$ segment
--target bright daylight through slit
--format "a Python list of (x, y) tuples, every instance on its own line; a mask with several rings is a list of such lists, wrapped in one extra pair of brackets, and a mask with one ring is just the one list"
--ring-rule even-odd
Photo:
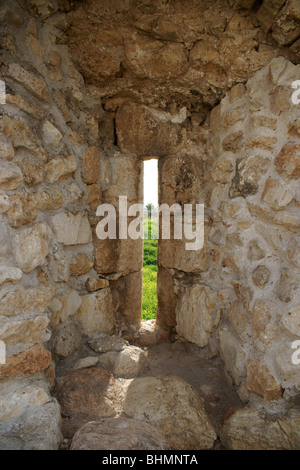
[(158, 206), (158, 177), (157, 160), (153, 159), (144, 162), (144, 247), (143, 278), (142, 318), (145, 320), (154, 319), (156, 318), (157, 305), (157, 295), (156, 291), (157, 285), (157, 248), (158, 226), (157, 212)]

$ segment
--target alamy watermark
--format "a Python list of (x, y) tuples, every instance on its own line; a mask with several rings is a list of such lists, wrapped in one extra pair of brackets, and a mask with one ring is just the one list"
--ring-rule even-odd
[[(163, 204), (158, 207), (158, 218), (161, 213), (160, 236), (163, 239), (171, 239), (171, 218), (173, 221), (173, 239), (187, 239), (185, 246), (186, 250), (199, 250), (203, 247), (204, 241), (204, 204), (196, 204), (194, 210), (192, 204), (184, 204), (183, 206), (174, 203), (171, 207), (167, 204)], [(103, 217), (98, 223), (96, 229), (96, 233), (99, 239), (125, 239), (129, 238), (134, 240), (148, 238), (148, 230), (144, 230), (144, 204), (133, 204), (128, 207), (127, 196), (119, 196), (118, 217), (118, 237), (117, 234), (117, 212), (114, 206), (110, 204), (102, 204), (97, 207), (96, 216)], [(150, 215), (150, 221), (155, 220), (153, 211)], [(135, 218), (128, 224), (128, 217)], [(159, 238), (158, 235), (150, 238)]]
[(6, 346), (4, 341), (0, 340), (0, 365), (6, 364)]
[(0, 104), (6, 104), (6, 89), (5, 82), (2, 80), (0, 80)]
[(297, 90), (293, 92), (292, 97), (291, 99), (293, 104), (297, 105), (300, 104), (300, 80), (295, 80), (297, 81), (292, 82), (292, 88)]

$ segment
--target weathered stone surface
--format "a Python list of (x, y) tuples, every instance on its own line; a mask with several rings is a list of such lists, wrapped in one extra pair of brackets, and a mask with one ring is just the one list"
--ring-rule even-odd
[(164, 342), (168, 340), (169, 333), (168, 329), (161, 326), (154, 320), (142, 320), (139, 328), (137, 332), (134, 336), (134, 340), (135, 344), (137, 344), (142, 347), (147, 347), (155, 345)]
[(58, 147), (62, 138), (62, 134), (61, 133), (51, 122), (47, 120), (43, 125), (42, 127), (42, 131), (43, 139), (46, 145), (49, 146)]
[(88, 341), (89, 347), (94, 351), (98, 353), (104, 353), (110, 351), (115, 351), (119, 352), (123, 350), (129, 343), (121, 337), (113, 335), (108, 335), (105, 333), (98, 333), (92, 336)]
[(48, 253), (49, 249), (49, 244), (52, 234), (50, 229), (44, 222), (40, 222), (15, 234), (13, 238), (14, 253), (16, 265), (26, 273), (31, 271), (38, 266), (43, 264)]
[(71, 261), (69, 266), (70, 268), (70, 274), (73, 276), (80, 276), (86, 274), (90, 271), (94, 264), (94, 262), (92, 258), (88, 256), (83, 253), (79, 253), (73, 257)]
[(257, 261), (265, 257), (265, 253), (263, 249), (260, 246), (257, 240), (254, 239), (250, 241), (248, 245), (248, 259), (251, 261)]
[(32, 194), (28, 193), (18, 193), (9, 197), (9, 201), (10, 205), (7, 211), (5, 211), (5, 215), (7, 218), (10, 225), (15, 228), (18, 228), (29, 223), (34, 221), (37, 216), (37, 212), (34, 198)]
[(257, 348), (264, 350), (268, 349), (279, 333), (277, 321), (278, 321), (278, 313), (276, 305), (274, 303), (260, 299), (255, 301), (252, 311), (252, 329), (253, 337), (255, 341)]
[(106, 287), (109, 287), (109, 282), (107, 279), (95, 278), (88, 278), (85, 285), (88, 292), (94, 292), (98, 290), (102, 289)]
[(19, 315), (26, 312), (43, 313), (49, 305), (54, 295), (54, 289), (51, 287), (45, 287), (41, 286), (39, 287), (34, 287), (25, 289), (21, 287), (16, 287), (15, 290), (2, 294), (1, 299), (1, 314), (7, 316), (14, 316)]
[(20, 168), (15, 164), (11, 162), (7, 162), (3, 161), (5, 162), (1, 162), (0, 169), (0, 190), (10, 190), (15, 189), (19, 187), (23, 180), (23, 176)]
[(98, 147), (92, 146), (87, 149), (83, 157), (82, 161), (83, 165), (82, 179), (87, 185), (99, 182), (100, 172), (100, 155)]
[(248, 390), (263, 397), (267, 401), (277, 400), (281, 397), (282, 393), (281, 386), (277, 382), (266, 365), (261, 363), (257, 359), (253, 359), (247, 362), (247, 386)]
[(82, 304), (78, 312), (78, 319), (83, 329), (84, 332), (88, 337), (96, 333), (101, 332), (108, 334), (112, 334), (114, 330), (115, 325), (112, 302), (111, 292), (109, 288), (104, 288), (99, 291), (86, 295), (82, 297)]
[(287, 267), (283, 267), (281, 271), (280, 278), (276, 286), (276, 293), (279, 299), (283, 302), (287, 303), (294, 299), (299, 291), (300, 279), (300, 274), (297, 270)]
[(0, 448), (3, 450), (58, 450), (62, 437), (60, 429), (61, 425), (61, 421), (60, 408), (58, 402), (53, 398), (41, 406), (34, 405), (25, 408), (23, 412), (17, 417), (5, 421), (0, 424)]
[(6, 97), (6, 103), (13, 105), (17, 107), (22, 111), (29, 115), (30, 116), (40, 120), (44, 118), (45, 112), (44, 110), (35, 106), (34, 106), (22, 97), (21, 95), (17, 94), (13, 95), (11, 94), (7, 94)]
[(83, 369), (96, 366), (96, 365), (98, 362), (99, 358), (95, 356), (87, 356), (87, 357), (79, 359), (76, 363), (73, 368), (74, 370)]
[(179, 124), (172, 122), (172, 117), (166, 113), (132, 102), (127, 102), (119, 109), (116, 115), (116, 128), (119, 145), (123, 153), (134, 154), (140, 158), (144, 156), (164, 156), (174, 152), (175, 148), (180, 144), (181, 138), (181, 128)]
[(38, 190), (34, 195), (36, 206), (37, 209), (41, 211), (48, 209), (49, 210), (55, 210), (61, 207), (61, 206), (63, 202), (63, 197), (62, 193), (59, 189), (53, 188), (48, 188), (44, 190)]
[(235, 410), (225, 418), (225, 421), (221, 428), (220, 436), (222, 444), (226, 449), (243, 450), (294, 450), (298, 449), (300, 444), (299, 427), (299, 412), (295, 409), (290, 411), (287, 415), (280, 417), (264, 415), (258, 410), (249, 407), (246, 407)]
[(1, 72), (5, 75), (13, 79), (22, 84), (25, 88), (31, 92), (38, 98), (44, 101), (48, 102), (50, 99), (48, 88), (45, 82), (42, 78), (38, 77), (30, 72), (26, 70), (20, 65), (16, 63), (11, 63), (1, 68)]
[(148, 423), (155, 426), (162, 434), (166, 440), (170, 449), (209, 449), (213, 446), (216, 436), (214, 429), (205, 411), (203, 401), (196, 391), (187, 383), (178, 377), (172, 376), (166, 377), (146, 377), (134, 379), (129, 386), (124, 403), (124, 410), (126, 414), (134, 419)]
[(207, 286), (197, 284), (186, 288), (176, 307), (176, 319), (177, 323), (176, 328), (177, 334), (189, 341), (195, 343), (201, 347), (207, 345), (213, 326), (213, 312), (217, 302), (217, 297), (215, 292)]
[(31, 375), (44, 370), (51, 365), (51, 355), (49, 351), (41, 344), (37, 344), (33, 346), (17, 355), (13, 355), (6, 358), (6, 365), (0, 365), (0, 381), (9, 379), (14, 377)]
[(125, 346), (123, 350), (118, 353), (114, 369), (114, 374), (117, 376), (127, 378), (132, 378), (136, 377), (145, 370), (147, 364), (147, 360), (145, 352), (139, 347), (129, 345), (131, 346)]
[(246, 352), (243, 348), (241, 344), (230, 331), (224, 330), (219, 330), (220, 348), (220, 355), (225, 364), (226, 367), (229, 371), (237, 384), (241, 383), (242, 378), (246, 376), (246, 363), (247, 357)]
[(288, 179), (296, 179), (300, 177), (300, 144), (285, 144), (282, 148), (278, 155), (276, 157), (274, 161), (277, 172), (284, 177)]
[(171, 42), (162, 42), (146, 35), (138, 34), (133, 41), (126, 42), (124, 50), (125, 54), (127, 67), (136, 75), (141, 78), (166, 78), (180, 75), (186, 72), (188, 68), (187, 52), (182, 44), (175, 44)]
[(3, 116), (0, 122), (0, 128), (3, 134), (6, 138), (10, 140), (14, 148), (20, 150), (24, 149), (34, 155), (38, 161), (42, 162), (46, 162), (48, 158), (47, 154), (35, 132), (22, 120), (17, 118), (11, 118), (7, 116)]
[(81, 213), (74, 215), (70, 212), (66, 213), (62, 212), (52, 217), (52, 223), (57, 237), (57, 241), (65, 245), (73, 245), (86, 244), (92, 242), (92, 233), (88, 218)]
[(6, 283), (16, 283), (21, 280), (22, 276), (22, 271), (18, 268), (13, 267), (9, 266), (1, 266), (0, 269), (0, 286)]
[(54, 392), (61, 406), (63, 415), (68, 417), (68, 423), (65, 424), (65, 430), (71, 437), (83, 423), (101, 418), (115, 417), (121, 410), (120, 404), (123, 391), (122, 389), (114, 378), (112, 373), (102, 369), (91, 367), (90, 368), (82, 369), (71, 372), (58, 379), (55, 387)]
[(160, 450), (167, 449), (165, 441), (155, 427), (143, 422), (122, 417), (120, 418), (108, 418), (86, 424), (79, 429), (72, 440), (71, 450)]
[(43, 182), (44, 171), (44, 167), (35, 157), (27, 156), (18, 157), (15, 161), (21, 169), (25, 183), (30, 186), (33, 186)]
[(50, 306), (51, 311), (53, 312), (51, 318), (50, 322), (51, 326), (55, 326), (59, 323), (63, 323), (70, 317), (74, 315), (82, 304), (82, 299), (78, 293), (78, 292), (70, 288), (64, 291), (60, 296), (54, 298)]
[(96, 210), (99, 205), (101, 204), (102, 198), (102, 194), (101, 185), (97, 183), (89, 185), (86, 188), (87, 194), (87, 198), (86, 202), (88, 206), (89, 205), (92, 210)]
[(0, 144), (0, 158), (4, 160), (9, 161), (13, 160), (14, 156), (14, 151), (13, 147), (9, 144), (3, 141), (1, 141)]
[(282, 323), (287, 330), (291, 333), (295, 335), (300, 337), (300, 305), (299, 305), (292, 307), (287, 313), (286, 312), (282, 318)]
[(77, 168), (77, 164), (76, 159), (74, 155), (70, 155), (64, 158), (58, 157), (53, 158), (47, 165), (45, 171), (45, 178), (48, 183), (52, 184), (65, 178), (71, 175), (75, 172)]
[(242, 159), (237, 161), (236, 166), (236, 173), (234, 178), (228, 195), (232, 198), (241, 196), (246, 197), (250, 195), (256, 194), (259, 188), (259, 180), (267, 171), (270, 163), (269, 159), (258, 156), (252, 157), (246, 157)]
[(237, 132), (230, 134), (223, 140), (222, 145), (224, 151), (228, 151), (230, 152), (237, 153), (242, 148), (243, 144), (244, 137), (242, 131), (237, 131)]
[(17, 381), (15, 382), (10, 382), (1, 384), (0, 415), (0, 422), (16, 417), (22, 413), (27, 407), (41, 406), (50, 401), (51, 401), (51, 398), (44, 388), (40, 386), (27, 384)]
[(252, 273), (252, 280), (255, 285), (259, 287), (263, 287), (268, 283), (270, 276), (270, 271), (267, 267), (263, 265), (260, 265), (256, 267)]
[(277, 180), (269, 178), (266, 182), (263, 192), (261, 196), (261, 200), (267, 203), (272, 209), (277, 210), (283, 210), (293, 199), (293, 195), (291, 191), (287, 189)]
[(294, 388), (297, 390), (300, 384), (299, 368), (299, 364), (294, 364), (292, 355), (296, 351), (292, 347), (292, 341), (286, 341), (285, 344), (281, 345), (276, 351), (274, 355), (274, 360), (276, 368), (276, 372), (280, 378), (281, 382), (283, 388)]
[(69, 356), (77, 350), (80, 344), (81, 340), (81, 335), (79, 327), (70, 323), (65, 323), (57, 326), (53, 334), (53, 339), (52, 339), (54, 347), (54, 351), (56, 355), (60, 358), (65, 358)]

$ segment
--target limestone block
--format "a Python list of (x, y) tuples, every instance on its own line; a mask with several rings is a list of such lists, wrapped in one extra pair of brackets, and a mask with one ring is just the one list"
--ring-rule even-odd
[(293, 194), (290, 190), (285, 188), (279, 181), (269, 177), (265, 184), (264, 190), (261, 196), (261, 200), (267, 203), (272, 209), (277, 210), (283, 210), (293, 199)]
[(2, 318), (0, 321), (0, 339), (4, 341), (6, 346), (7, 354), (16, 354), (36, 343), (41, 343), (49, 340), (50, 336), (47, 327), (49, 323), (49, 319), (47, 315), (36, 315), (33, 319), (25, 315), (21, 315), (17, 317), (9, 318)]
[(175, 152), (181, 142), (182, 136), (182, 130), (180, 124), (170, 122), (172, 117), (167, 114), (156, 110), (133, 102), (128, 102), (118, 109), (116, 116), (116, 128), (119, 145), (123, 153), (127, 153), (135, 155), (141, 158), (147, 156), (154, 156), (159, 157), (169, 155)]
[(58, 147), (60, 143), (62, 138), (62, 134), (61, 133), (51, 122), (47, 120), (43, 125), (42, 128), (42, 133), (43, 139), (46, 145), (49, 146)]
[(7, 316), (13, 316), (31, 312), (37, 313), (41, 313), (45, 312), (51, 301), (54, 295), (54, 289), (51, 287), (46, 287), (43, 286), (39, 287), (26, 288), (18, 287), (11, 291), (5, 292), (1, 295), (1, 314)]
[(38, 266), (42, 265), (44, 263), (49, 251), (49, 245), (52, 235), (50, 228), (43, 222), (41, 222), (14, 234), (13, 240), (14, 252), (16, 265), (26, 273), (31, 271)]
[(34, 155), (38, 161), (44, 163), (47, 161), (48, 157), (46, 152), (43, 148), (39, 139), (35, 133), (23, 120), (16, 118), (11, 118), (7, 116), (3, 116), (0, 122), (0, 128), (4, 136), (11, 141), (12, 144), (15, 149), (24, 149)]
[(71, 175), (76, 171), (77, 167), (77, 162), (75, 156), (71, 155), (64, 158), (58, 157), (53, 158), (46, 166), (45, 173), (45, 178), (48, 183), (52, 184), (65, 178)]
[(196, 344), (201, 347), (206, 346), (212, 332), (213, 324), (213, 314), (217, 301), (217, 296), (215, 292), (208, 287), (203, 285), (196, 284), (190, 287), (186, 287), (176, 306), (176, 319), (177, 323), (176, 328), (177, 334), (187, 340)]
[(15, 189), (19, 187), (23, 180), (23, 176), (21, 170), (16, 164), (9, 162), (2, 161), (0, 167), (0, 190), (11, 190)]
[(20, 281), (22, 277), (22, 271), (18, 268), (13, 267), (9, 266), (1, 266), (0, 269), (0, 286), (6, 283), (16, 283)]
[(98, 362), (99, 358), (95, 356), (88, 356), (78, 360), (75, 364), (73, 368), (74, 370), (83, 369), (96, 366), (96, 365)]
[(34, 194), (35, 202), (36, 204), (36, 208), (41, 211), (48, 209), (49, 210), (55, 210), (61, 207), (61, 206), (63, 202), (63, 197), (62, 193), (59, 189), (53, 188), (48, 188), (44, 190), (37, 190)]
[(166, 440), (170, 449), (184, 450), (201, 449), (209, 449), (213, 446), (216, 436), (214, 429), (205, 411), (203, 401), (194, 388), (180, 378), (175, 376), (162, 376), (158, 377), (146, 377), (134, 379), (129, 385), (126, 397), (123, 405), (125, 413), (130, 417), (147, 423), (155, 426), (162, 434)]
[(222, 146), (224, 151), (229, 151), (235, 153), (236, 153), (242, 149), (244, 138), (243, 133), (242, 131), (238, 131), (231, 134), (230, 134), (223, 139)]
[(83, 165), (82, 179), (87, 185), (99, 182), (100, 172), (100, 155), (99, 150), (97, 146), (92, 146), (87, 149), (83, 157), (82, 161)]
[(34, 157), (27, 156), (23, 156), (15, 159), (16, 162), (21, 169), (25, 183), (30, 186), (36, 185), (43, 182), (44, 174), (44, 166)]
[(6, 96), (6, 103), (17, 107), (22, 111), (29, 115), (30, 116), (35, 118), (36, 119), (42, 120), (44, 118), (45, 112), (44, 110), (35, 106), (34, 106), (22, 97), (21, 95), (17, 94), (14, 95), (8, 94)]
[(2, 66), (1, 70), (4, 75), (9, 77), (18, 82), (35, 96), (43, 101), (49, 102), (50, 98), (48, 88), (45, 82), (42, 78), (38, 77), (30, 72), (26, 70), (20, 65), (16, 63), (10, 63), (6, 66)]
[(189, 66), (187, 58), (187, 52), (183, 45), (170, 42), (162, 42), (147, 35), (138, 34), (132, 41), (126, 41), (124, 49), (126, 66), (136, 75), (141, 78), (163, 78), (176, 77), (185, 73)]
[(26, 407), (22, 413), (17, 417), (5, 421), (0, 424), (0, 445), (1, 449), (10, 450), (58, 450), (62, 437), (60, 429), (61, 423), (60, 407), (56, 399), (52, 398), (51, 400), (40, 406), (32, 406)]
[(76, 290), (70, 288), (65, 291), (58, 297), (57, 296), (51, 304), (50, 308), (53, 312), (50, 323), (52, 327), (56, 326), (59, 323), (64, 323), (67, 319), (75, 314), (78, 310), (82, 303), (82, 299)]
[(109, 334), (113, 333), (115, 325), (111, 293), (109, 288), (104, 288), (99, 291), (86, 295), (82, 297), (82, 304), (78, 312), (78, 319), (86, 335), (90, 336), (98, 332), (103, 332)]
[(54, 332), (52, 340), (55, 354), (60, 358), (67, 358), (77, 350), (80, 344), (81, 340), (81, 335), (79, 327), (71, 323), (65, 323), (58, 325)]
[(44, 370), (51, 365), (51, 355), (49, 351), (41, 344), (35, 344), (35, 345), (23, 351), (19, 354), (8, 356), (6, 359), (6, 364), (0, 366), (0, 380), (5, 380), (10, 379), (14, 377), (31, 375)]
[(3, 141), (0, 141), (0, 159), (7, 160), (5, 161), (9, 161), (13, 160), (14, 156), (14, 151), (13, 147), (9, 144)]
[(248, 390), (263, 397), (267, 401), (277, 400), (281, 397), (282, 393), (281, 386), (277, 382), (267, 366), (261, 363), (257, 359), (253, 359), (247, 362), (247, 386)]
[(9, 255), (11, 250), (11, 248), (7, 230), (7, 226), (2, 222), (0, 222), (0, 257), (5, 257)]
[(88, 292), (93, 292), (104, 288), (109, 286), (109, 282), (107, 279), (97, 278), (88, 278), (85, 285)]
[(282, 176), (287, 179), (296, 179), (300, 177), (300, 144), (287, 144), (282, 147), (279, 153), (276, 157), (274, 161), (277, 172)]
[(90, 225), (87, 217), (81, 213), (74, 215), (70, 212), (66, 213), (62, 212), (57, 214), (51, 218), (55, 233), (56, 233), (57, 241), (65, 245), (77, 245), (90, 243), (92, 240), (92, 233)]
[(31, 193), (17, 193), (9, 197), (10, 206), (6, 212), (5, 210), (5, 215), (8, 220), (9, 224), (14, 228), (18, 228), (22, 226), (30, 223), (34, 221), (37, 216), (37, 212), (35, 203), (35, 199)]
[(221, 428), (220, 435), (221, 441), (225, 449), (244, 450), (294, 450), (298, 449), (300, 445), (299, 424), (300, 417), (298, 409), (292, 409), (287, 415), (277, 417), (273, 415), (264, 414), (259, 410), (247, 406), (235, 410), (225, 418), (224, 423)]
[(94, 264), (94, 260), (90, 257), (83, 253), (78, 253), (71, 259), (70, 264), (70, 274), (73, 276), (80, 276), (88, 273), (92, 268)]
[(114, 368), (114, 375), (125, 378), (132, 378), (136, 377), (142, 373), (145, 369), (147, 365), (147, 360), (145, 352), (140, 348), (136, 346), (129, 345), (119, 352), (117, 356)]
[[(27, 385), (26, 387), (20, 387), (13, 392), (8, 393), (4, 395), (2, 394), (4, 390), (2, 390), (0, 401), (0, 422), (17, 417), (19, 415), (29, 406), (39, 406), (43, 405), (51, 400), (50, 396), (43, 388), (33, 385)], [(5, 389), (5, 385), (1, 388)]]

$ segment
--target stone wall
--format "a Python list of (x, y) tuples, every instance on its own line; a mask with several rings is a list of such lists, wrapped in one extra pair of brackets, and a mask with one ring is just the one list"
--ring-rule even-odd
[[(208, 2), (199, 16), (199, 6), (193, 0), (184, 9), (180, 3), (158, 2), (156, 11), (150, 2), (137, 2), (135, 16), (131, 13), (130, 2), (107, 2), (83, 2), (27, 0), (3, 2), (0, 8), (1, 79), (6, 85), (5, 104), (1, 105), (0, 132), (0, 340), (6, 344), (6, 364), (0, 366), (0, 434), (14, 433), (17, 448), (58, 448), (61, 439), (59, 404), (50, 394), (55, 381), (55, 365), (81, 348), (95, 333), (119, 334), (135, 340), (141, 323), (142, 262), (142, 240), (98, 240), (96, 209), (101, 202), (112, 204), (118, 213), (118, 196), (127, 196), (129, 204), (143, 202), (143, 160), (153, 156), (159, 159), (159, 204), (205, 204), (205, 244), (199, 252), (185, 250), (185, 240), (159, 240), (157, 326), (205, 349), (212, 358), (220, 355), (233, 385), (237, 387), (241, 400), (251, 405), (246, 419), (261, 406), (276, 414), (288, 413), (299, 398), (299, 366), (291, 363), (291, 342), (299, 337), (299, 144), (299, 105), (292, 104), (292, 82), (300, 79), (300, 68), (294, 65), (299, 48), (299, 10), (296, 2), (263, 2), (258, 10), (255, 2)], [(224, 437), (230, 448), (235, 422)]]

